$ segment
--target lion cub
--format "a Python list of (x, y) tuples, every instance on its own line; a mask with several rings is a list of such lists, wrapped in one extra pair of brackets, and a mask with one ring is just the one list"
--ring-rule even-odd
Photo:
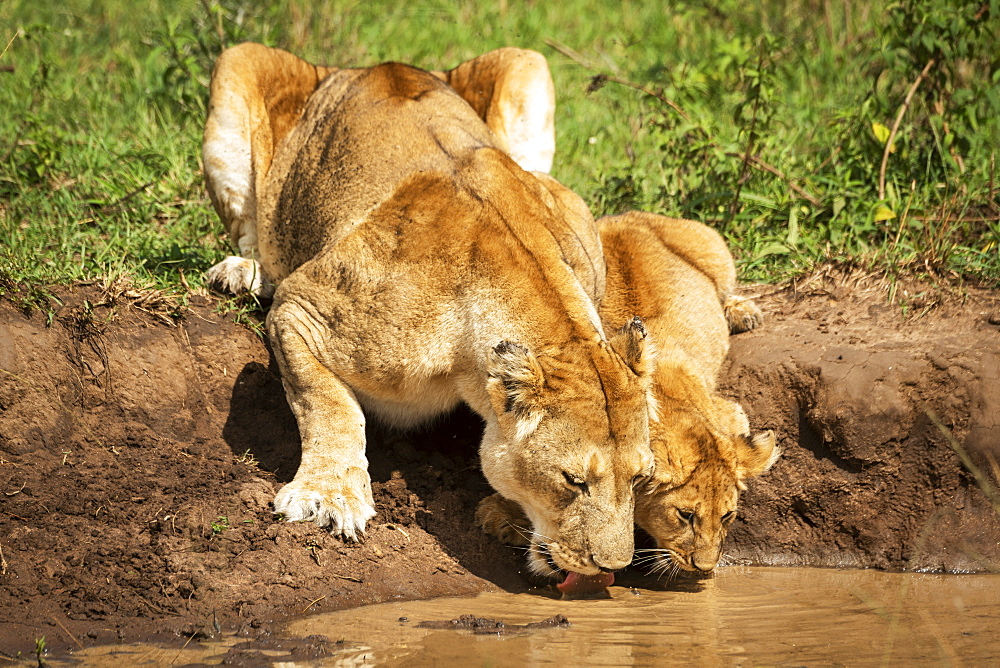
[[(518, 91), (534, 90), (509, 83), (525, 68), (549, 77), (541, 55), (510, 49), (474, 60), (453, 79), (396, 63), (356, 69), (318, 68), (283, 51), (246, 43), (222, 54), (214, 71), (204, 145), (205, 170), (212, 200), (244, 255), (236, 260), (276, 285), (266, 327), (301, 437), (302, 457), (296, 476), (277, 493), (273, 507), (288, 520), (310, 520), (350, 539), (357, 538), (375, 513), (366, 458), (365, 416), (408, 426), (467, 403), (486, 423), (479, 454), (484, 474), (495, 490), (521, 507), (530, 521), (532, 557), (586, 577), (625, 567), (632, 559), (635, 486), (653, 471), (648, 429), (652, 362), (642, 321), (628, 316), (606, 334), (594, 304), (603, 292), (605, 272), (596, 225), (582, 200), (544, 174), (527, 172), (511, 157), (536, 125), (518, 125)], [(502, 116), (495, 132), (488, 123), (494, 112)], [(519, 157), (534, 169), (530, 150)], [(236, 287), (256, 287), (243, 276)], [(508, 105), (516, 118), (502, 120)]]
[[(751, 435), (743, 408), (715, 393), (716, 378), (728, 350), (728, 334), (749, 330), (761, 324), (762, 314), (752, 301), (735, 296), (736, 278), (734, 262), (720, 234), (700, 223), (644, 213), (632, 212), (598, 220), (607, 268), (606, 294), (600, 306), (601, 319), (611, 323), (633, 312), (643, 318), (657, 348), (654, 381), (658, 418), (650, 423), (651, 442), (656, 463), (654, 474), (637, 493), (635, 522), (655, 539), (658, 550), (653, 571), (664, 571), (674, 568), (703, 573), (712, 572), (720, 558), (722, 541), (735, 516), (738, 498), (746, 480), (769, 469), (780, 454), (772, 431)], [(476, 517), (486, 531), (514, 544), (519, 544), (517, 509), (495, 495), (482, 501)]]

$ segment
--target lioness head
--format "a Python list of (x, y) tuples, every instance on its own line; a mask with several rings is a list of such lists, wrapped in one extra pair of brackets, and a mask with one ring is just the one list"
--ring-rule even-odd
[(745, 489), (744, 481), (769, 469), (780, 454), (773, 431), (750, 435), (745, 414), (739, 405), (717, 397), (713, 402), (713, 416), (693, 408), (670, 411), (670, 418), (651, 425), (651, 443), (656, 463), (655, 472), (637, 495), (635, 522), (656, 541), (652, 572), (673, 572), (677, 569), (705, 574), (713, 571), (720, 559), (723, 540), (735, 517), (740, 491)]
[(561, 571), (593, 575), (626, 567), (631, 561), (633, 550), (634, 487), (652, 472), (653, 460), (649, 444), (648, 411), (651, 356), (642, 322), (636, 318), (611, 339), (588, 346), (567, 346), (557, 351), (535, 353), (512, 341), (498, 344), (491, 353), (487, 387), (496, 420), (488, 420), (481, 448), (482, 468), (491, 485), (503, 496), (520, 505), (531, 524), (529, 563), (535, 574), (555, 578)]

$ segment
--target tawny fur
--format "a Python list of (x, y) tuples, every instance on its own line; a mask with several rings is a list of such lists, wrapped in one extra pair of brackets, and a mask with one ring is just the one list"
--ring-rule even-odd
[[(657, 348), (653, 390), (659, 418), (650, 424), (651, 442), (656, 463), (654, 475), (637, 495), (635, 522), (656, 540), (658, 551), (653, 570), (675, 567), (689, 571), (710, 572), (720, 559), (722, 541), (736, 513), (739, 494), (745, 480), (770, 468), (779, 455), (773, 432), (751, 434), (745, 413), (738, 404), (716, 395), (716, 377), (729, 348), (728, 334), (758, 327), (763, 315), (752, 301), (735, 295), (736, 273), (733, 260), (720, 235), (702, 223), (634, 212), (598, 220), (608, 272), (600, 314), (607, 324), (632, 314), (642, 317)], [(495, 494), (481, 502), (476, 519), (486, 531), (514, 544), (523, 544), (524, 519), (515, 506)]]
[[(312, 520), (352, 539), (361, 534), (374, 512), (365, 452), (366, 415), (403, 425), (429, 419), (464, 401), (486, 421), (479, 457), (489, 484), (527, 513), (535, 547), (562, 569), (588, 574), (624, 566), (631, 560), (635, 478), (653, 471), (648, 426), (651, 367), (645, 327), (629, 315), (606, 336), (594, 304), (604, 292), (605, 267), (596, 225), (581, 199), (544, 174), (527, 172), (511, 158), (534, 132), (550, 133), (550, 125), (512, 122), (500, 101), (518, 98), (517, 83), (496, 72), (504, 62), (538, 63), (536, 56), (510, 49), (462, 69), (462, 81), (434, 74), (396, 63), (360, 69), (326, 69), (326, 77), (314, 84), (318, 70), (285, 53), (245, 44), (222, 55), (214, 75), (205, 159), (213, 201), (234, 237), (252, 228), (257, 237), (248, 256), (275, 290), (266, 326), (302, 440), (302, 460), (294, 479), (278, 492), (274, 509), (290, 520)], [(276, 105), (270, 81), (292, 94), (287, 105)], [(528, 168), (548, 167), (545, 148), (532, 159), (522, 158)], [(289, 110), (279, 123), (269, 120), (270, 109)], [(490, 129), (494, 110), (506, 134)], [(216, 156), (245, 156), (230, 167)]]
[[(224, 51), (216, 62), (211, 83), (209, 109), (203, 140), (203, 161), (209, 195), (237, 253), (208, 270), (209, 284), (227, 294), (249, 293), (269, 300), (275, 287), (259, 261), (257, 222), (258, 197), (263, 192), (274, 156), (290, 130), (298, 123), (308, 101), (325, 77), (342, 69), (313, 65), (285, 51), (253, 43), (245, 43)], [(508, 153), (523, 169), (546, 174), (551, 168), (555, 145), (553, 118), (555, 101), (552, 79), (545, 58), (535, 51), (506, 47), (484, 54), (450, 70), (430, 73), (445, 82), (468, 103), (491, 130), (498, 147)]]

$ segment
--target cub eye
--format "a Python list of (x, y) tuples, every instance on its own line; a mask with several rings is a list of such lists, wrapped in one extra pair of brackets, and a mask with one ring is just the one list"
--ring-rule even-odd
[(729, 511), (722, 516), (721, 521), (726, 524), (730, 522), (734, 519), (735, 515), (735, 511)]
[(563, 470), (563, 476), (567, 485), (568, 485), (581, 493), (586, 493), (589, 489), (587, 481)]
[(695, 511), (678, 509), (677, 512), (678, 516), (685, 522), (689, 524), (693, 523), (695, 516)]

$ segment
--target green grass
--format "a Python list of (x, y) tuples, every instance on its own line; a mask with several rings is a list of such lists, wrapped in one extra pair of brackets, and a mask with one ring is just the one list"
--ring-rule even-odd
[[(205, 195), (200, 165), (200, 142), (211, 64), (223, 47), (248, 39), (287, 49), (315, 62), (352, 67), (396, 59), (429, 68), (445, 68), (504, 44), (538, 49), (548, 57), (557, 89), (557, 155), (553, 174), (588, 200), (597, 215), (635, 208), (704, 220), (727, 235), (746, 280), (780, 281), (809, 271), (827, 261), (841, 262), (891, 276), (918, 273), (949, 283), (1000, 284), (1000, 207), (996, 202), (994, 160), (1000, 136), (999, 10), (990, 3), (953, 0), (854, 3), (837, 0), (766, 1), (748, 9), (743, 2), (671, 3), (571, 0), (561, 3), (316, 0), (309, 2), (68, 0), (61, 3), (5, 0), (0, 12), (0, 79), (0, 290), (123, 278), (142, 286), (179, 293), (203, 285), (202, 272), (229, 252), (219, 222)], [(880, 171), (887, 135), (908, 90), (921, 80), (900, 121), (880, 189)]]

